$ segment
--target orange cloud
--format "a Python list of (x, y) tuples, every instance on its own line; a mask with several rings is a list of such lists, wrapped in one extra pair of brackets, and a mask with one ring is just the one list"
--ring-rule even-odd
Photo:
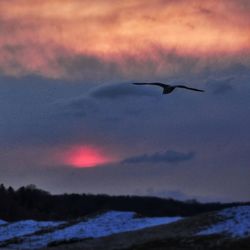
[(14, 0), (12, 1), (0, 1), (0, 70), (9, 75), (17, 75), (34, 73), (52, 77), (67, 77), (72, 76), (72, 72), (82, 71), (85, 76), (94, 70), (108, 72), (114, 68), (117, 73), (132, 76), (138, 73), (131, 64), (131, 60), (143, 74), (150, 69), (157, 74), (164, 72), (175, 73), (180, 70), (178, 63), (172, 61), (169, 57), (173, 52), (177, 57), (214, 58), (218, 59), (225, 58), (224, 63), (230, 59), (248, 65), (250, 60), (243, 56), (250, 53), (250, 22), (249, 14), (250, 6), (247, 0), (200, 1), (196, 0), (184, 1), (163, 0), (151, 1), (140, 0), (116, 1), (86, 0), (44, 1)]

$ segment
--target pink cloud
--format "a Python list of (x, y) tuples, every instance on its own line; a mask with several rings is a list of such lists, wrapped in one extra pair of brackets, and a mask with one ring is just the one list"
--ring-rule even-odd
[[(249, 65), (250, 46), (249, 15), (250, 5), (244, 0), (235, 2), (230, 0), (216, 1), (164, 1), (160, 0), (152, 2), (141, 0), (118, 2), (97, 0), (93, 1), (50, 1), (5, 1), (0, 3), (1, 14), (0, 21), (1, 25), (0, 34), (0, 70), (8, 75), (38, 74), (56, 78), (92, 75), (94, 71), (99, 71), (100, 77), (104, 74), (108, 75), (110, 69), (126, 77), (133, 77), (140, 73), (147, 76), (148, 69), (147, 64), (151, 66), (150, 74), (169, 76), (179, 73), (182, 69), (181, 62), (173, 62), (170, 57), (173, 53), (180, 58), (199, 58), (199, 66), (194, 66), (194, 71), (206, 66), (211, 59), (215, 60), (218, 65), (222, 65), (226, 62), (238, 62)], [(87, 68), (90, 64), (92, 69)], [(99, 66), (104, 64), (108, 66)]]

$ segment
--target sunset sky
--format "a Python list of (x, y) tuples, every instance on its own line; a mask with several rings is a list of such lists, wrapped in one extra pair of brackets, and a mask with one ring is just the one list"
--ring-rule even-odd
[[(149, 195), (174, 198), (183, 200), (196, 198), (201, 201), (250, 201), (250, 10), (250, 0), (157, 0), (153, 1), (139, 0), (35, 0), (1, 0), (0, 8), (0, 182), (17, 188), (23, 185), (33, 184), (52, 193), (62, 193), (66, 192)], [(205, 89), (204, 93), (189, 91), (182, 89), (175, 90), (172, 94), (162, 96), (160, 88), (149, 86), (134, 86), (131, 82), (153, 82), (157, 81), (173, 84), (185, 84), (191, 87)]]

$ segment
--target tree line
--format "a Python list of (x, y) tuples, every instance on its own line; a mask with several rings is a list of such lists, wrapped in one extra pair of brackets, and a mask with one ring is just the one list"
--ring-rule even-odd
[(217, 210), (237, 205), (250, 205), (250, 203), (200, 203), (195, 200), (183, 201), (174, 200), (173, 198), (166, 199), (154, 197), (130, 196), (113, 196), (102, 194), (95, 195), (91, 194), (69, 194), (53, 195), (46, 191), (40, 189), (33, 185), (24, 186), (15, 190), (11, 187), (6, 188), (2, 183), (0, 186), (0, 219), (12, 221), (27, 219), (42, 220), (68, 220), (78, 218), (108, 210), (127, 211), (133, 211), (143, 216), (192, 216), (200, 213)]

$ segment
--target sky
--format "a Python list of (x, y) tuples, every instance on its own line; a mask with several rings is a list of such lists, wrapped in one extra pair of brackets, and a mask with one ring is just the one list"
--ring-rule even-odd
[[(250, 2), (246, 0), (222, 0), (218, 1), (178, 0), (130, 0), (124, 1), (112, 0), (36, 0), (1, 0), (0, 7), (0, 183), (17, 188), (31, 183), (52, 193), (93, 193), (143, 195), (177, 198), (181, 200), (196, 199), (200, 201), (250, 201), (250, 192), (250, 130)], [(181, 84), (205, 90), (205, 93), (179, 89), (168, 95), (163, 95), (160, 87), (131, 85), (134, 82), (163, 82), (171, 84)]]

